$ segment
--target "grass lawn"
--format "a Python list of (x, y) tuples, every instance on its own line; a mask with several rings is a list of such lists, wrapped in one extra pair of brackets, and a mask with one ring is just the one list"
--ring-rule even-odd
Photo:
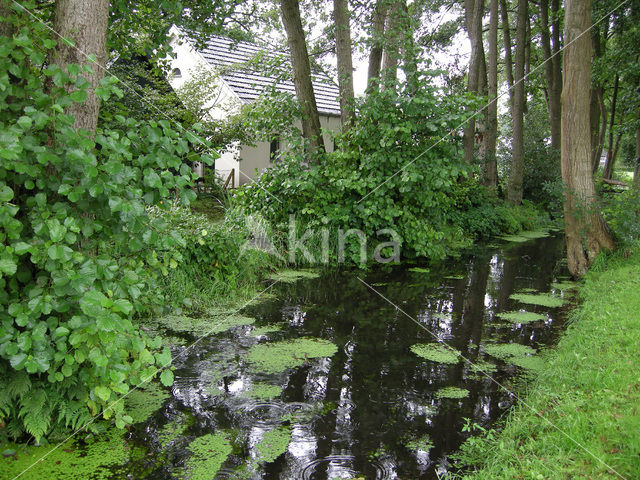
[(463, 461), (480, 463), (481, 469), (464, 477), (474, 479), (568, 479), (640, 478), (640, 252), (628, 258), (615, 257), (608, 260), (603, 272), (590, 271), (581, 290), (582, 306), (573, 313), (571, 324), (556, 348), (546, 356), (547, 368), (532, 382), (522, 396), (531, 409), (521, 404), (513, 409), (502, 432), (490, 434), (487, 441), (471, 440), (461, 455)]

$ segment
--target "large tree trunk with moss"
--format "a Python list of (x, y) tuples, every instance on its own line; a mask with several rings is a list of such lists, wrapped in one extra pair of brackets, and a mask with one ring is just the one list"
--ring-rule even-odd
[(633, 188), (636, 190), (640, 190), (640, 109), (638, 109), (637, 115), (636, 120), (637, 118), (636, 136), (635, 163), (633, 183)]
[[(483, 44), (482, 39), (482, 21), (484, 10), (484, 0), (465, 0), (464, 4), (465, 10), (465, 23), (470, 41), (471, 45), (471, 56), (469, 66), (467, 85), (467, 91), (471, 93), (481, 93), (481, 84), (485, 83), (481, 78), (483, 69), (486, 75), (486, 69)], [(473, 163), (474, 158), (476, 126), (476, 118), (472, 117), (466, 123), (463, 134), (464, 159), (469, 164)]]
[(0, 36), (12, 37), (14, 28), (12, 23), (4, 20), (5, 19), (12, 15), (11, 3), (14, 3), (10, 0), (0, 0), (0, 16), (3, 20), (0, 20)]
[(590, 109), (589, 102), (591, 51), (591, 42), (589, 35), (583, 34), (590, 28), (591, 8), (591, 0), (567, 0), (566, 4), (564, 37), (566, 46), (563, 61), (562, 123), (561, 161), (562, 167), (562, 177), (567, 187), (564, 196), (564, 208), (568, 266), (571, 273), (576, 279), (585, 275), (594, 259), (602, 249), (613, 249), (615, 245), (605, 221), (597, 210), (595, 190), (591, 166), (590, 124), (589, 115)]
[(324, 151), (324, 145), (319, 117), (312, 81), (309, 57), (304, 33), (301, 20), (298, 0), (281, 0), (281, 15), (287, 36), (294, 77), (294, 83), (297, 97), (302, 106), (303, 115), (302, 122), (303, 135), (308, 141), (312, 149), (316, 151)]
[(353, 69), (352, 56), (352, 47), (350, 25), (350, 19), (347, 0), (334, 0), (334, 20), (336, 32), (336, 45), (339, 91), (340, 89), (340, 97), (341, 117), (343, 130), (346, 130), (354, 117), (355, 112), (353, 103), (354, 99)]
[(492, 188), (497, 187), (497, 169), (496, 154), (497, 132), (498, 123), (497, 118), (497, 107), (498, 73), (497, 67), (498, 59), (498, 37), (497, 33), (498, 29), (498, 0), (490, 0), (490, 14), (488, 48), (488, 103), (486, 119), (485, 150), (485, 186)]
[(383, 55), (384, 43), (384, 30), (387, 11), (386, 0), (378, 0), (376, 4), (372, 22), (371, 44), (372, 43), (369, 57), (368, 72), (368, 88), (374, 88), (379, 80)]
[(518, 0), (516, 35), (516, 44), (514, 72), (513, 102), (511, 107), (513, 128), (512, 149), (512, 157), (507, 195), (507, 199), (511, 204), (518, 205), (522, 202), (523, 190), (524, 155), (524, 125), (525, 83), (524, 78), (525, 48), (527, 25), (529, 21), (528, 16), (528, 0)]
[(512, 104), (513, 98), (513, 85), (514, 87), (513, 72), (512, 45), (511, 38), (511, 30), (509, 20), (509, 15), (507, 7), (506, 0), (499, 0), (501, 13), (505, 56), (505, 74), (510, 95), (510, 101)]
[[(93, 72), (83, 72), (82, 76), (89, 82), (88, 97), (86, 101), (81, 103), (73, 103), (66, 111), (75, 117), (74, 128), (86, 130), (95, 134), (99, 111), (99, 101), (94, 92), (105, 72), (104, 67), (107, 58), (106, 43), (109, 14), (109, 0), (56, 0), (54, 28), (61, 36), (73, 40), (74, 47), (60, 40), (51, 61), (65, 70), (71, 64), (83, 64), (89, 63)], [(87, 55), (95, 55), (95, 63), (87, 61)]]
[(388, 10), (385, 26), (385, 34), (386, 40), (383, 53), (382, 65), (383, 87), (387, 88), (389, 87), (394, 88), (398, 78), (398, 69), (400, 57), (400, 50), (402, 34), (401, 30), (403, 25), (403, 15), (402, 0), (394, 0)]
[[(560, 152), (561, 142), (561, 95), (562, 85), (561, 60), (559, 52), (559, 38), (557, 21), (555, 17), (557, 13), (555, 9), (557, 6), (557, 0), (553, 0), (554, 6), (551, 11), (554, 16), (553, 22), (549, 22), (549, 0), (541, 0), (540, 4), (541, 16), (540, 28), (543, 53), (545, 64), (546, 94), (551, 130), (551, 145), (554, 152)], [(551, 39), (553, 36), (553, 49)]]
[(613, 172), (613, 164), (615, 159), (614, 150), (615, 150), (614, 143), (614, 128), (615, 124), (616, 108), (619, 86), (619, 76), (617, 73), (615, 76), (614, 86), (611, 103), (611, 110), (609, 128), (608, 150), (603, 171), (603, 178), (610, 180)]

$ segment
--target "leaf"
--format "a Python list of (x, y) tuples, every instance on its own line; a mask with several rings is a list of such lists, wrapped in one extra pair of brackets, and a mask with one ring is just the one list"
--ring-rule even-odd
[(172, 371), (167, 369), (161, 373), (160, 378), (161, 382), (163, 385), (168, 387), (172, 385), (174, 381), (174, 375)]
[(105, 402), (108, 401), (111, 395), (111, 391), (108, 387), (100, 385), (95, 387), (94, 391), (95, 393), (98, 397), (99, 398)]
[(71, 92), (70, 97), (74, 102), (78, 103), (82, 103), (86, 101), (88, 97), (87, 91), (85, 90), (76, 90), (76, 91)]
[(7, 258), (4, 258), (0, 259), (0, 272), (7, 274), (5, 275), (10, 275), (10, 276), (15, 274), (17, 269), (17, 264), (14, 260)]
[(13, 198), (14, 194), (13, 190), (9, 187), (6, 185), (0, 185), (0, 202), (8, 202)]

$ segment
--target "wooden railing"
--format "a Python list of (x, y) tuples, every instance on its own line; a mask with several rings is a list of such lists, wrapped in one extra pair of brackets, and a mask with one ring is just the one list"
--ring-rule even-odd
[(230, 188), (234, 188), (234, 180), (235, 174), (235, 170), (233, 167), (230, 172), (226, 180), (223, 185), (223, 189), (224, 189), (228, 188), (229, 184), (231, 184)]

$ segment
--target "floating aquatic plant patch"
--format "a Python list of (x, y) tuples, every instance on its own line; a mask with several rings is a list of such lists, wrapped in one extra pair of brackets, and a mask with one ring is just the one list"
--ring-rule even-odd
[(416, 344), (411, 346), (410, 348), (413, 353), (420, 357), (437, 363), (454, 364), (458, 363), (461, 359), (457, 350), (440, 343), (429, 343), (425, 344)]
[(406, 441), (405, 445), (409, 450), (416, 451), (423, 451), (428, 452), (434, 445), (434, 444), (429, 435), (422, 435), (424, 436), (411, 438)]
[(563, 291), (576, 289), (578, 286), (578, 282), (564, 281), (563, 282), (553, 283), (551, 284), (551, 288), (558, 290), (562, 290)]
[(512, 312), (506, 312), (498, 313), (497, 316), (510, 322), (518, 324), (522, 324), (545, 320), (547, 319), (547, 316), (545, 315), (532, 312), (520, 311), (514, 311)]
[(177, 440), (183, 436), (189, 425), (185, 422), (179, 421), (172, 421), (165, 425), (158, 433), (158, 438), (161, 445), (163, 449), (168, 447), (169, 445)]
[(268, 373), (278, 373), (286, 370), (290, 368), (301, 366), (313, 358), (328, 357), (334, 355), (337, 351), (336, 345), (327, 340), (315, 338), (300, 338), (278, 342), (258, 344), (251, 347), (247, 356), (247, 360), (253, 370)]
[(157, 319), (157, 323), (169, 330), (182, 333), (189, 333), (195, 335), (212, 335), (220, 333), (235, 327), (247, 325), (254, 323), (255, 319), (241, 315), (230, 313), (225, 313), (209, 312), (209, 315), (199, 318), (195, 318), (179, 315), (173, 315), (162, 317)]
[(282, 270), (267, 276), (266, 278), (272, 280), (279, 282), (286, 283), (294, 283), (301, 279), (309, 279), (318, 278), (320, 275), (316, 272), (311, 271), (307, 270)]
[(451, 386), (449, 387), (445, 387), (438, 390), (435, 394), (437, 398), (456, 399), (460, 399), (468, 397), (469, 393), (467, 389), (456, 387)]
[(506, 235), (504, 236), (500, 236), (499, 238), (505, 241), (515, 243), (522, 243), (530, 240), (531, 239), (520, 235)]
[(280, 331), (282, 330), (282, 326), (277, 324), (271, 324), (267, 325), (256, 327), (251, 331), (250, 335), (256, 337), (261, 336)]
[(515, 343), (511, 343), (509, 344), (498, 344), (486, 345), (484, 348), (488, 354), (505, 362), (530, 370), (540, 369), (545, 365), (541, 358), (534, 356), (536, 354), (536, 350), (531, 347)]
[(127, 394), (124, 399), (126, 413), (132, 417), (134, 423), (138, 423), (146, 420), (154, 413), (161, 408), (165, 400), (170, 397), (169, 393), (155, 382), (151, 381), (144, 384)]
[(257, 461), (269, 463), (274, 461), (287, 450), (291, 437), (291, 432), (289, 426), (281, 426), (265, 433), (262, 439), (256, 447), (258, 457)]
[(497, 366), (493, 363), (488, 362), (483, 360), (477, 360), (472, 363), (468, 361), (469, 369), (473, 372), (483, 374), (483, 373), (487, 374), (492, 373), (497, 371)]
[(418, 267), (413, 267), (408, 269), (410, 272), (419, 273), (429, 273), (432, 271), (428, 268)]
[(215, 434), (208, 434), (196, 439), (189, 444), (188, 449), (192, 454), (185, 462), (184, 473), (184, 478), (191, 480), (209, 480), (215, 478), (217, 473), (232, 451), (232, 447), (228, 435), (224, 432), (220, 432)]
[(528, 239), (535, 239), (548, 237), (551, 235), (545, 230), (540, 230), (536, 231), (524, 231), (519, 233), (518, 236), (524, 237)]
[(444, 278), (450, 280), (461, 280), (465, 278), (465, 276), (461, 275), (449, 275), (444, 277)]
[(559, 298), (550, 294), (533, 294), (517, 293), (511, 295), (510, 298), (518, 301), (523, 303), (542, 306), (552, 308), (563, 306), (564, 302), (561, 298)]
[(492, 344), (484, 346), (484, 350), (490, 355), (501, 360), (507, 361), (515, 357), (522, 357), (536, 354), (536, 350), (532, 347), (515, 343), (507, 343), (505, 344)]
[(242, 396), (262, 400), (269, 400), (277, 397), (282, 394), (282, 387), (280, 386), (261, 383), (254, 383), (249, 390), (242, 393)]
[(8, 450), (15, 450), (17, 454), (6, 458), (0, 456), (0, 478), (4, 479), (23, 478), (27, 479), (76, 480), (84, 480), (88, 479), (103, 480), (114, 478), (127, 478), (122, 472), (117, 472), (118, 467), (131, 458), (131, 452), (125, 447), (123, 432), (115, 429), (110, 429), (106, 432), (101, 434), (98, 440), (90, 439), (86, 445), (79, 445), (71, 440), (61, 448), (57, 448), (56, 444), (38, 447), (12, 444), (6, 445)]

